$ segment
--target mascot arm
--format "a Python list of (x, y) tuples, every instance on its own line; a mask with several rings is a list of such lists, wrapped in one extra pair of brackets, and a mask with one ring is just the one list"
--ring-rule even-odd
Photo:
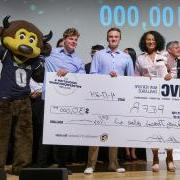
[(0, 62), (2, 60), (4, 55), (5, 55), (6, 50), (1, 44), (0, 47)]
[(1, 75), (3, 67), (3, 62), (6, 56), (7, 52), (7, 51), (4, 47), (0, 45), (0, 78), (1, 80)]
[(41, 64), (39, 64), (39, 65), (34, 71), (32, 74), (32, 77), (34, 81), (39, 82), (43, 82), (44, 78), (44, 74), (45, 70), (43, 65)]

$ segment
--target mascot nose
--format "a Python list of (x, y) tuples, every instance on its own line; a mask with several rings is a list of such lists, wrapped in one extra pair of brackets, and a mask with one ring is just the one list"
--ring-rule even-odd
[(33, 52), (33, 48), (27, 45), (20, 45), (18, 48), (19, 51), (24, 54), (32, 54)]

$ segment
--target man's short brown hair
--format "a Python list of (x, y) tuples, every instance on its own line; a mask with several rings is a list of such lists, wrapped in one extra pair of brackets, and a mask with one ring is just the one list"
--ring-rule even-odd
[(69, 28), (65, 30), (63, 34), (63, 39), (64, 39), (71, 36), (77, 36), (79, 38), (80, 35), (77, 29), (73, 28)]
[(120, 29), (116, 27), (114, 27), (110, 28), (107, 32), (107, 39), (108, 41), (108, 36), (109, 32), (114, 31), (115, 31), (119, 32), (120, 36), (120, 40), (121, 38), (121, 30)]

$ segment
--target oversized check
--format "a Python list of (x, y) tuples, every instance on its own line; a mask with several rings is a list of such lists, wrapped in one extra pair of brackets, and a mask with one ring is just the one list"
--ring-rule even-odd
[(151, 79), (144, 77), (122, 77), (112, 78), (107, 75), (68, 74), (64, 77), (59, 77), (54, 73), (48, 73), (46, 81), (45, 109), (44, 120), (43, 144), (69, 145), (106, 146), (133, 147), (162, 147), (166, 148), (175, 147), (180, 148), (180, 89), (179, 80), (172, 80), (168, 81), (158, 78)]

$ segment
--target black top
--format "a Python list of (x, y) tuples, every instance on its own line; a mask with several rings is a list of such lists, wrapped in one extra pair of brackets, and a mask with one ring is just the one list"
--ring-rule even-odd
[(86, 75), (87, 74), (89, 74), (90, 73), (91, 63), (87, 63), (85, 66)]

